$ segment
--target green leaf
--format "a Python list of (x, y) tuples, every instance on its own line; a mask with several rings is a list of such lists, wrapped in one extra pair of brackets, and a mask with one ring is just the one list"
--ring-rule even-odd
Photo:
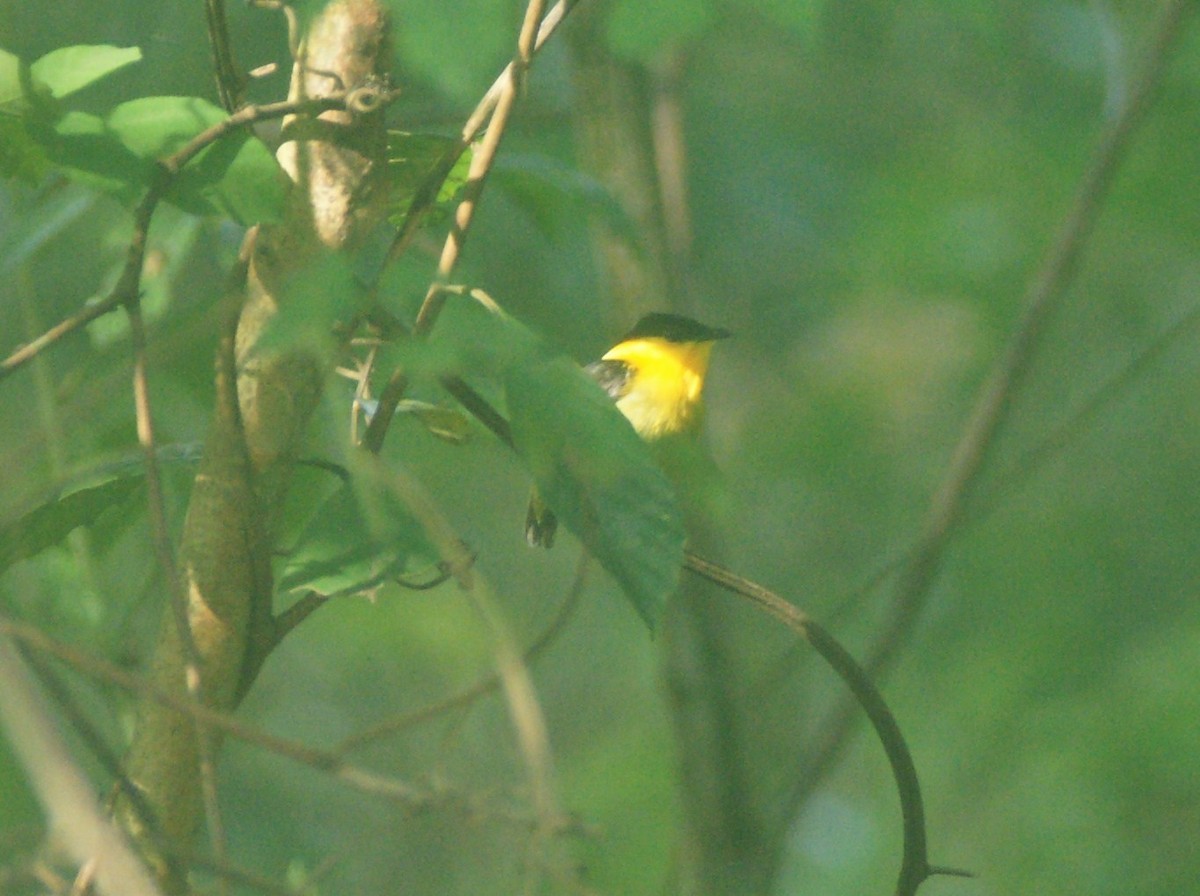
[(72, 94), (120, 69), (141, 59), (142, 55), (138, 47), (123, 48), (107, 45), (78, 45), (57, 49), (43, 56), (30, 66), (32, 74), (39, 83), (44, 84), (55, 99), (61, 99)]
[(0, 114), (20, 115), (27, 107), (26, 86), (29, 82), (23, 79), (22, 63), (19, 57), (0, 48)]
[(128, 203), (133, 203), (149, 183), (152, 167), (148, 162), (138, 157), (109, 133), (102, 118), (93, 114), (76, 111), (68, 111), (49, 127), (38, 127), (33, 132), (45, 148), (50, 161), (65, 169), (69, 176), (83, 184), (102, 191), (116, 194)]
[[(244, 128), (226, 136), (200, 153), (179, 175), (167, 195), (168, 199), (186, 211), (198, 214), (223, 214), (244, 225), (277, 219), (281, 213), (289, 182), (272, 154), (263, 143)], [(200, 133), (226, 119), (226, 112), (201, 98), (159, 96), (142, 98), (118, 105), (108, 116), (107, 126), (123, 145), (139, 158), (150, 161), (171, 155)]]
[(33, 556), (60, 542), (77, 527), (94, 524), (104, 512), (123, 503), (141, 483), (143, 477), (136, 475), (116, 478), (101, 484), (72, 491), (38, 507), (10, 523), (0, 526), (0, 573), (15, 563)]
[(428, 544), (422, 528), (370, 464), (361, 464), (352, 472), (350, 481), (343, 483), (316, 511), (301, 535), (279, 579), (279, 587), (288, 591), (311, 590), (328, 597), (374, 591), (405, 571), (413, 557), (433, 558), (435, 554)]
[(667, 598), (675, 589), (682, 564), (685, 535), (682, 518), (672, 488), (647, 447), (607, 395), (572, 360), (551, 354), (541, 340), (517, 321), (466, 296), (450, 296), (434, 333), (433, 345), (445, 347), (464, 379), (495, 378), (504, 385), (515, 448), (529, 467), (543, 499), (619, 583), (631, 603), (651, 628), (655, 627)]
[[(71, 110), (50, 123), (40, 122), (32, 134), (45, 146), (48, 156), (76, 180), (119, 196), (128, 203), (139, 200), (155, 175), (155, 162), (174, 153), (199, 134), (227, 118), (221, 109), (197, 97), (146, 97), (120, 104), (105, 118)], [(165, 196), (168, 201), (185, 211), (199, 215), (223, 215), (245, 225), (279, 218), (290, 183), (267, 147), (244, 128), (228, 134), (203, 150), (181, 170)]]
[(667, 599), (675, 589), (683, 560), (684, 527), (672, 487), (645, 445), (607, 395), (574, 363), (563, 357), (513, 365), (506, 379), (510, 423), (517, 449), (529, 465), (544, 500), (617, 580), (648, 626), (655, 628)]
[[(447, 295), (442, 312), (428, 342), (429, 353), (440, 365), (431, 369), (438, 376), (448, 373), (457, 374), (468, 380), (475, 379), (501, 381), (512, 366), (545, 356), (549, 352), (540, 338), (518, 321), (499, 310), (489, 307), (491, 300), (480, 290), (469, 290), (464, 293)], [(420, 353), (423, 347), (414, 344), (413, 350)]]
[(42, 147), (31, 137), (20, 119), (0, 114), (0, 178), (7, 179), (13, 178), (22, 180), (30, 184), (37, 184), (50, 168), (50, 164)]
[(635, 246), (641, 243), (640, 230), (627, 211), (598, 179), (548, 156), (524, 154), (507, 156), (498, 160), (493, 170), (494, 183), (527, 214), (538, 228), (551, 237), (560, 237), (593, 215), (604, 221), (616, 234)]
[(388, 131), (389, 219), (395, 226), (401, 227), (412, 218), (434, 208), (447, 206), (457, 195), (465, 184), (471, 157), (470, 148), (464, 150), (458, 138), (441, 135)]

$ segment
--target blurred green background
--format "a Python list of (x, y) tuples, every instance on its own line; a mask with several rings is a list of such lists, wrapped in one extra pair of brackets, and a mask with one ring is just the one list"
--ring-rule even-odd
[[(714, 354), (706, 432), (725, 493), (712, 527), (729, 566), (793, 599), (861, 653), (886, 615), (890, 589), (864, 587), (911, 547), (983, 380), (1019, 324), (1025, 292), (1065, 216), (1099, 137), (1128, 93), (1153, 23), (1152, 3), (663, 0), (584, 3), (537, 61), (458, 274), (581, 361), (597, 356), (641, 311), (667, 304), (737, 334)], [(1163, 77), (1157, 102), (1132, 140), (1070, 289), (1055, 311), (913, 632), (881, 685), (911, 745), (926, 792), (932, 861), (975, 871), (976, 880), (932, 879), (923, 894), (1200, 894), (1200, 402), (1200, 28), (1189, 20)], [(325, 869), (320, 893), (514, 893), (525, 876), (526, 829), (500, 809), (522, 803), (523, 775), (502, 700), (494, 697), (356, 753), (356, 761), (404, 777), (445, 779), (483, 804), (411, 814), (263, 751), (230, 741), (221, 758), (222, 797), (233, 859), (279, 878)], [(656, 643), (602, 572), (592, 571), (579, 611), (534, 666), (565, 803), (590, 830), (570, 848), (600, 893), (664, 893), (679, 829), (674, 754)], [(473, 611), (450, 587), (340, 601), (314, 615), (271, 659), (242, 713), (272, 731), (326, 747), (390, 714), (421, 707), (489, 673), (494, 660)], [(664, 112), (680, 116), (690, 242), (671, 294), (624, 297), (601, 275), (595, 227), (634, 223), (597, 198), (576, 147), (591, 110), (575, 72), (586, 47), (609, 53), (634, 86), (623, 110), (647, 128)], [(0, 521), (37, 506), (64, 480), (136, 449), (126, 335), (115, 317), (76, 335), (0, 386)], [(471, 546), (523, 643), (534, 640), (565, 596), (579, 553), (568, 537), (549, 555), (526, 550), (520, 533), (528, 475), (486, 432), (455, 448), (402, 421), (388, 445), (428, 485)], [(112, 286), (131, 221), (113, 201), (57, 181), (0, 187), (0, 351), (6, 352)], [(133, 667), (157, 623), (157, 586), (142, 505), (138, 500), (0, 579), (0, 608)], [(163, 442), (194, 443), (206, 428), (215, 322), (213, 287), (238, 250), (237, 228), (163, 209), (154, 227), (147, 282), (155, 411)], [(889, 893), (900, 849), (896, 796), (879, 746), (860, 724), (838, 766), (794, 812), (772, 893)], [(213, 96), (202, 4), (180, 0), (0, 6), (0, 45), (27, 58), (74, 43), (140, 44), (146, 58), (87, 97), (98, 107), (150, 92)], [(397, 127), (453, 133), (509, 57), (524, 5), (506, 0), (397, 0)], [(777, 766), (803, 762), (842, 686), (806, 652), (749, 611), (730, 616), (749, 666), (736, 696), (774, 740)], [(38, 840), (42, 817), (0, 742), (0, 863), (19, 864)], [(235, 3), (229, 10), (239, 60), (248, 68), (286, 55), (281, 19)], [(115, 745), (129, 733), (130, 705), (110, 687), (73, 676), (81, 700)], [(345, 428), (352, 387), (332, 381), (313, 451)], [(169, 472), (175, 523), (181, 522), (190, 469), (181, 463)], [(434, 271), (433, 237), (404, 268), (411, 285)], [(256, 84), (254, 99), (275, 98), (286, 88), (281, 74)], [(543, 892), (570, 892), (549, 873)]]

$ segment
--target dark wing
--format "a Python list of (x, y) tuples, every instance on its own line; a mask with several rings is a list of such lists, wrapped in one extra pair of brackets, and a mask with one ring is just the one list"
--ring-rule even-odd
[(625, 361), (611, 359), (604, 359), (585, 366), (585, 370), (615, 402), (629, 392), (635, 369)]

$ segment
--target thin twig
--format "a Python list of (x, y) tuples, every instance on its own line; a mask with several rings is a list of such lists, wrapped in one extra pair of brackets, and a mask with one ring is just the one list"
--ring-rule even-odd
[(66, 743), (45, 711), (45, 697), (40, 694), (15, 646), (9, 638), (0, 636), (0, 724), (7, 733), (15, 755), (25, 770), (32, 790), (42, 805), (56, 841), (80, 867), (92, 861), (96, 892), (103, 896), (156, 896), (159, 892), (147, 871), (111, 820), (104, 815), (93, 794), (92, 785), (72, 758)]
[(460, 588), (482, 618), (490, 634), (499, 677), (528, 777), (537, 821), (533, 836), (539, 841), (565, 827), (555, 788), (553, 764), (546, 722), (529, 670), (487, 583), (473, 570), (473, 557), (431, 497), (416, 479), (394, 464), (384, 467), (380, 463), (378, 471), (382, 480), (407, 507), (423, 528), (446, 566), (454, 572)]
[[(464, 142), (468, 143), (477, 136), (495, 108), (505, 84), (512, 78), (515, 64), (511, 61), (493, 83), (464, 125), (463, 134)], [(558, 0), (542, 19), (538, 28), (536, 40), (533, 47), (534, 54), (539, 51), (580, 0)]]
[(275, 616), (272, 631), (274, 646), (278, 646), (286, 636), (318, 609), (328, 602), (328, 597), (315, 591), (307, 591), (289, 607)]
[(120, 759), (83, 711), (66, 685), (53, 670), (44, 655), (34, 650), (23, 650), (22, 655), (37, 677), (43, 689), (49, 693), (75, 733), (87, 747), (124, 796), (129, 799), (142, 824), (146, 827), (154, 845), (168, 860), (179, 863), (178, 867), (197, 867), (223, 880), (242, 884), (275, 896), (302, 896), (302, 891), (216, 857), (197, 855), (187, 848), (168, 842), (160, 827), (156, 816), (141, 792), (125, 775)]
[(35, 650), (21, 649), (21, 656), (36, 676), (40, 685), (51, 697), (75, 734), (88, 749), (104, 771), (113, 779), (117, 790), (127, 797), (141, 824), (145, 826), (156, 848), (166, 852), (170, 849), (154, 811), (141, 792), (126, 775), (119, 757), (79, 705), (71, 691), (53, 669), (47, 657)]
[(222, 105), (227, 112), (233, 112), (240, 103), (245, 79), (236, 64), (229, 33), (224, 0), (205, 0), (206, 16), (210, 45), (213, 55), (214, 73), (218, 94)]
[[(975, 488), (1039, 346), (1047, 320), (1065, 296), (1086, 243), (1098, 219), (1100, 208), (1136, 127), (1149, 106), (1170, 49), (1177, 40), (1188, 0), (1168, 0), (1162, 7), (1139, 79), (1131, 90), (1124, 108), (1103, 134), (1071, 206), (1036, 276), (1031, 280), (1025, 298), (1025, 314), (994, 371), (980, 391), (976, 404), (942, 481), (932, 499), (911, 559), (900, 573), (895, 586), (891, 614), (862, 665), (876, 677), (893, 662), (911, 632), (952, 536), (959, 530), (964, 509)], [(805, 779), (798, 783), (789, 803), (795, 811), (830, 769), (846, 738), (853, 720), (853, 705), (844, 702), (822, 728), (823, 736)]]
[(409, 783), (377, 774), (350, 764), (334, 753), (273, 735), (241, 721), (235, 717), (179, 697), (103, 659), (52, 638), (34, 626), (0, 615), (0, 632), (34, 649), (58, 658), (88, 676), (111, 683), (124, 690), (150, 699), (188, 719), (193, 719), (227, 735), (298, 763), (328, 774), (354, 788), (399, 802), (413, 810), (425, 809), (434, 804), (434, 794)]
[[(484, 143), (473, 156), (463, 197), (456, 211), (454, 225), (444, 244), (435, 278), (428, 289), (414, 326), (414, 336), (423, 337), (432, 326), (445, 299), (441, 288), (449, 279), (456, 264), (481, 192), (517, 93), (516, 88), (519, 74), (526, 71), (531, 60), (575, 6), (578, 0), (560, 0), (541, 17), (542, 0), (530, 0), (519, 37), (516, 56), (498, 76), (465, 123), (460, 136), (460, 154), (488, 127)], [(410, 385), (404, 367), (397, 367), (380, 393), (376, 410), (363, 437), (362, 447), (373, 453), (379, 452), (398, 405)], [(390, 262), (401, 244), (406, 245), (412, 234), (405, 227), (398, 236), (387, 256)], [(531, 45), (529, 36), (536, 26), (536, 36)]]
[(502, 76), (494, 108), (489, 118), (486, 133), (471, 158), (463, 195), (455, 211), (454, 223), (445, 241), (439, 261), (435, 282), (430, 286), (414, 323), (413, 332), (417, 338), (424, 338), (433, 326), (447, 296), (441, 286), (448, 282), (459, 258), (478, 203), (517, 98), (530, 64), (535, 47), (535, 37), (542, 19), (544, 0), (529, 0), (519, 36), (516, 55)]
[[(420, 725), (454, 710), (463, 708), (496, 691), (502, 684), (500, 676), (494, 673), (461, 691), (432, 704), (385, 719), (343, 739), (332, 750), (343, 756), (379, 739)], [(583, 591), (588, 555), (583, 553), (568, 595), (548, 625), (524, 651), (523, 662), (528, 666), (557, 638), (573, 615)]]

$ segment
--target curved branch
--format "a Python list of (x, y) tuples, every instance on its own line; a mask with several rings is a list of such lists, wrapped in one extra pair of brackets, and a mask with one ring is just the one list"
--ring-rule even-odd
[(915, 765), (901, 731), (885, 701), (864, 670), (830, 633), (793, 605), (769, 590), (689, 551), (685, 551), (685, 568), (719, 586), (743, 597), (805, 639), (847, 685), (872, 724), (891, 766), (900, 800), (903, 823), (903, 859), (896, 886), (896, 896), (912, 896), (924, 880), (936, 873), (953, 873), (930, 866), (927, 855), (927, 842), (923, 803)]

